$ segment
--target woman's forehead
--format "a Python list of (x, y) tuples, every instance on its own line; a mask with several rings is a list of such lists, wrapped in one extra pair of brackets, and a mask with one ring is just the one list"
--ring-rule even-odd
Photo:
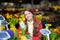
[(25, 10), (24, 14), (27, 14), (32, 12), (26, 11)]

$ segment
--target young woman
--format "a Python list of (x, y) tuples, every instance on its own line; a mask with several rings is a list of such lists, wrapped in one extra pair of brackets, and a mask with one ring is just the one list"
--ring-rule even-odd
[(30, 36), (31, 34), (31, 39), (29, 40), (41, 40), (42, 36), (42, 34), (38, 31), (42, 29), (42, 25), (41, 21), (37, 19), (31, 10), (25, 10), (24, 13), (26, 20), (24, 22), (26, 26), (26, 32), (29, 32)]

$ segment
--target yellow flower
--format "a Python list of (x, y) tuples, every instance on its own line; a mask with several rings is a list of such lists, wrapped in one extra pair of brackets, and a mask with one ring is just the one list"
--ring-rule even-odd
[(8, 19), (10, 18), (9, 13), (6, 14), (6, 15), (7, 20)]
[(20, 17), (24, 17), (24, 13), (23, 15), (22, 13)]
[(25, 35), (21, 35), (20, 39), (21, 38), (20, 40), (27, 40), (26, 36)]
[(52, 26), (52, 24), (48, 24), (48, 26)]
[(2, 26), (1, 29), (4, 30), (5, 28), (5, 26)]
[(18, 17), (18, 15), (16, 14), (13, 15), (16, 17)]
[(0, 26), (0, 30), (5, 30), (5, 26)]
[(60, 9), (60, 6), (53, 6), (53, 7), (55, 10)]
[(12, 18), (12, 15), (10, 15), (10, 18)]
[(19, 20), (20, 21), (22, 21), (21, 17)]
[(8, 12), (6, 15), (7, 20), (8, 19), (12, 18), (12, 13), (11, 16)]

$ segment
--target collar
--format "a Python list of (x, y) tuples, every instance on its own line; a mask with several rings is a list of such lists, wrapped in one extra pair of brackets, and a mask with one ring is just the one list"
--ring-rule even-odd
[(32, 22), (27, 21), (28, 24), (33, 24), (33, 21), (30, 21)]

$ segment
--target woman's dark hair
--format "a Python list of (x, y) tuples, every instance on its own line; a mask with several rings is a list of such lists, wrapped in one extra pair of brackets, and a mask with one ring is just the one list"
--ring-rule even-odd
[(34, 10), (30, 9), (25, 9), (24, 12), (27, 11), (31, 12), (34, 16)]

